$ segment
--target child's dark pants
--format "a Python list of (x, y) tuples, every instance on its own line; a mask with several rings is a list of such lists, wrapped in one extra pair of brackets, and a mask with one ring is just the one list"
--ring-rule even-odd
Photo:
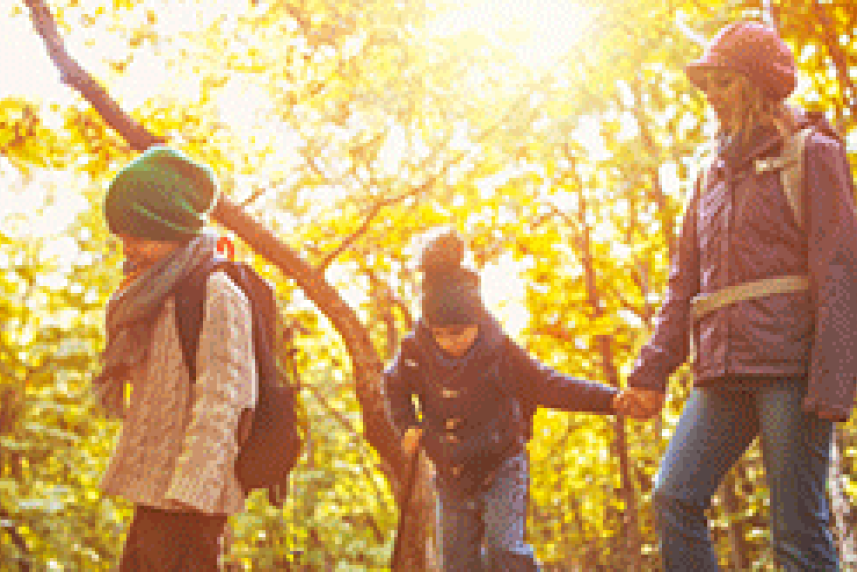
[(119, 572), (218, 572), (219, 538), (224, 529), (227, 519), (226, 515), (208, 515), (200, 513), (168, 511), (137, 505), (134, 518), (127, 535)]

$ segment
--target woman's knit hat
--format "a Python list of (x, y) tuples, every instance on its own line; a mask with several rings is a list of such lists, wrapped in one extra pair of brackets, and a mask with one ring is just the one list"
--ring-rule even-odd
[(216, 178), (210, 168), (194, 161), (179, 151), (161, 146), (156, 146), (149, 149), (118, 173), (109, 185), (104, 203), (104, 213), (110, 231), (115, 234), (123, 234), (138, 238), (171, 242), (183, 242), (199, 234), (207, 222), (207, 215), (215, 206), (219, 193)]
[(769, 97), (777, 101), (783, 100), (790, 95), (796, 86), (797, 80), (796, 64), (791, 50), (779, 36), (776, 31), (762, 24), (753, 22), (737, 22), (722, 28), (711, 41), (707, 47), (703, 56), (687, 65), (685, 71), (692, 83), (701, 89), (705, 89), (705, 69), (726, 69), (743, 74)]
[(424, 274), (422, 286), (422, 316), (430, 327), (438, 327), (456, 325), (469, 325), (479, 323), (486, 313), (480, 293), (480, 283), (478, 274), (462, 266), (464, 256), (465, 244), (462, 238), (453, 231), (447, 231), (430, 241), (422, 252), (420, 263), (420, 268)]

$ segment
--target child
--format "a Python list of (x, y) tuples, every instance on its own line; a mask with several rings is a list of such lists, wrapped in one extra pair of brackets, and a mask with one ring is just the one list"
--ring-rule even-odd
[[(393, 424), (404, 436), (403, 447), (411, 453), (419, 442), (436, 466), (439, 524), (444, 572), (507, 572), (539, 570), (532, 548), (524, 542), (529, 473), (525, 442), (531, 435), (531, 415), (537, 405), (567, 410), (612, 414), (617, 391), (608, 386), (566, 376), (537, 362), (505, 335), (500, 326), (482, 304), (478, 275), (461, 266), (464, 255), (464, 242), (455, 232), (445, 232), (429, 243), (420, 260), (423, 273), (422, 316), (414, 331), (405, 338), (396, 359), (384, 373), (388, 403)], [(412, 398), (417, 395), (423, 420), (418, 421)]]
[[(176, 285), (215, 255), (216, 237), (203, 232), (204, 223), (218, 196), (214, 173), (172, 149), (157, 147), (146, 152), (120, 172), (109, 186), (103, 209), (110, 231), (122, 240), (127, 269), (134, 270), (108, 303), (106, 320), (107, 340), (102, 374), (95, 380), (95, 389), (107, 413), (124, 418), (122, 433), (101, 485), (106, 494), (121, 495), (135, 504), (135, 515), (128, 533), (119, 570), (123, 572), (218, 571), (219, 540), (228, 515), (243, 510), (244, 496), (233, 469), (242, 410), (255, 407), (257, 391), (256, 370), (252, 343), (250, 302), (224, 272), (213, 272), (208, 279), (197, 355), (196, 378), (192, 383), (179, 341), (173, 293)], [(130, 403), (126, 408), (126, 384), (131, 386)]]

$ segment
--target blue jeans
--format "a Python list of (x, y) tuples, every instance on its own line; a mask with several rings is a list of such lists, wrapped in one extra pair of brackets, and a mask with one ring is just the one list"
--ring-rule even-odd
[(488, 489), (466, 497), (460, 497), (438, 485), (438, 524), (444, 572), (537, 572), (539, 568), (532, 548), (524, 540), (529, 481), (529, 472), (526, 452), (509, 458), (500, 466), (493, 482)]
[(660, 467), (654, 486), (653, 502), (665, 571), (718, 571), (717, 559), (714, 553), (704, 512), (724, 475), (743, 454), (756, 436), (760, 435), (765, 472), (770, 492), (770, 525), (776, 559), (785, 572), (810, 571), (838, 571), (838, 559), (828, 527), (829, 512), (825, 494), (833, 424), (801, 410), (801, 404), (805, 391), (805, 384), (784, 380), (768, 386), (746, 391), (697, 387), (692, 391)]

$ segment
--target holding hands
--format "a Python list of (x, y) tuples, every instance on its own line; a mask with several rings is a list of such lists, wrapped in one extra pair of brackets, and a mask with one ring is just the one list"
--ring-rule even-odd
[(665, 399), (665, 394), (659, 391), (636, 388), (627, 388), (613, 398), (613, 406), (617, 414), (640, 420), (647, 420), (659, 414), (663, 406)]

